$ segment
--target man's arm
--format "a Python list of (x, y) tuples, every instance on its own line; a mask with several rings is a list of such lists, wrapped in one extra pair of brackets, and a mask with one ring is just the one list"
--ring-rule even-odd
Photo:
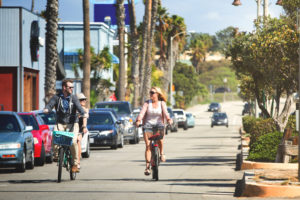
[(48, 112), (52, 111), (52, 110), (57, 103), (58, 101), (58, 96), (56, 95), (54, 95), (50, 100), (46, 106), (45, 107), (43, 111), (44, 113), (48, 113)]

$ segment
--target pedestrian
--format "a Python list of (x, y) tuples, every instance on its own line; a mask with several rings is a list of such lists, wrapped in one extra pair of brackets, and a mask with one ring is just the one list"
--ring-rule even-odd
[[(56, 124), (53, 131), (66, 131), (73, 132), (74, 134), (72, 146), (70, 148), (72, 156), (73, 167), (71, 168), (72, 172), (79, 172), (78, 166), (78, 151), (77, 138), (79, 131), (78, 118), (76, 113), (79, 112), (82, 117), (88, 117), (85, 111), (80, 104), (76, 96), (72, 94), (73, 88), (73, 80), (67, 79), (62, 81), (62, 92), (53, 96), (43, 110), (45, 114), (49, 112), (55, 107), (56, 113)], [(53, 160), (57, 162), (58, 160), (58, 151), (59, 145), (53, 145), (54, 152), (53, 156)], [(87, 128), (83, 128), (83, 132), (87, 132)]]
[(82, 107), (85, 111), (87, 113), (87, 117), (83, 117), (79, 115), (79, 132), (77, 140), (78, 142), (78, 167), (80, 170), (80, 162), (82, 150), (81, 149), (81, 143), (83, 136), (88, 132), (84, 132), (84, 128), (87, 128), (87, 120), (89, 111), (87, 107), (86, 109), (86, 101), (87, 99), (83, 93), (80, 93), (76, 95)]
[[(160, 88), (156, 87), (152, 87), (150, 91), (150, 99), (145, 102), (141, 110), (141, 111), (136, 120), (136, 126), (138, 127), (141, 121), (143, 122), (144, 138), (145, 143), (146, 147), (145, 152), (146, 168), (144, 172), (145, 175), (150, 175), (151, 171), (150, 170), (151, 150), (149, 137), (153, 136), (153, 127), (157, 128), (160, 134), (164, 136), (165, 130), (165, 122), (172, 125), (172, 120), (169, 115), (167, 110), (166, 99), (165, 95), (162, 92)], [(163, 147), (163, 141), (164, 137), (158, 141), (161, 156), (160, 159), (164, 163), (166, 160)]]

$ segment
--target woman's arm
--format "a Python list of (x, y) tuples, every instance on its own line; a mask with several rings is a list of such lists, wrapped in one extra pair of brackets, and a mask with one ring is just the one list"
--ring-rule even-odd
[(137, 118), (136, 117), (136, 122), (140, 121), (139, 122), (144, 118), (144, 117), (147, 111), (148, 106), (148, 102), (145, 102)]

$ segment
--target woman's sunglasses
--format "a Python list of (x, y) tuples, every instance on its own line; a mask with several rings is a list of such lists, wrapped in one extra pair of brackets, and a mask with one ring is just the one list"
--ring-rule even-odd
[(156, 93), (157, 92), (151, 91), (150, 92), (151, 96), (152, 95)]

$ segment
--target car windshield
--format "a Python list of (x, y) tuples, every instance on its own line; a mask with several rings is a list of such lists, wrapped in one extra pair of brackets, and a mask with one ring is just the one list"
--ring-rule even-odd
[(15, 116), (11, 115), (7, 115), (3, 114), (5, 115), (0, 115), (0, 132), (20, 132), (20, 127)]
[(110, 108), (115, 110), (117, 114), (125, 114), (130, 115), (131, 113), (130, 114), (130, 109), (127, 103), (101, 103), (103, 104), (98, 104), (97, 103), (96, 108)]
[(173, 113), (176, 113), (178, 115), (184, 115), (183, 111), (173, 111)]
[(218, 103), (211, 103), (210, 106), (213, 107), (217, 107), (218, 105)]
[(192, 117), (192, 114), (189, 113), (185, 115), (188, 117)]
[(35, 119), (33, 115), (20, 115), (20, 116), (23, 120), (25, 122), (26, 126), (32, 126), (33, 128), (33, 130), (39, 130), (39, 127), (36, 120)]
[(215, 113), (214, 116), (214, 118), (218, 118), (223, 119), (227, 118), (227, 117), (226, 113)]
[(90, 113), (89, 116), (87, 124), (90, 125), (112, 125), (113, 123), (113, 122), (112, 118), (110, 114), (102, 113)]
[(39, 113), (38, 115), (42, 118), (45, 123), (45, 124), (50, 125), (55, 125), (56, 123), (56, 116), (55, 112), (51, 112), (49, 113)]

